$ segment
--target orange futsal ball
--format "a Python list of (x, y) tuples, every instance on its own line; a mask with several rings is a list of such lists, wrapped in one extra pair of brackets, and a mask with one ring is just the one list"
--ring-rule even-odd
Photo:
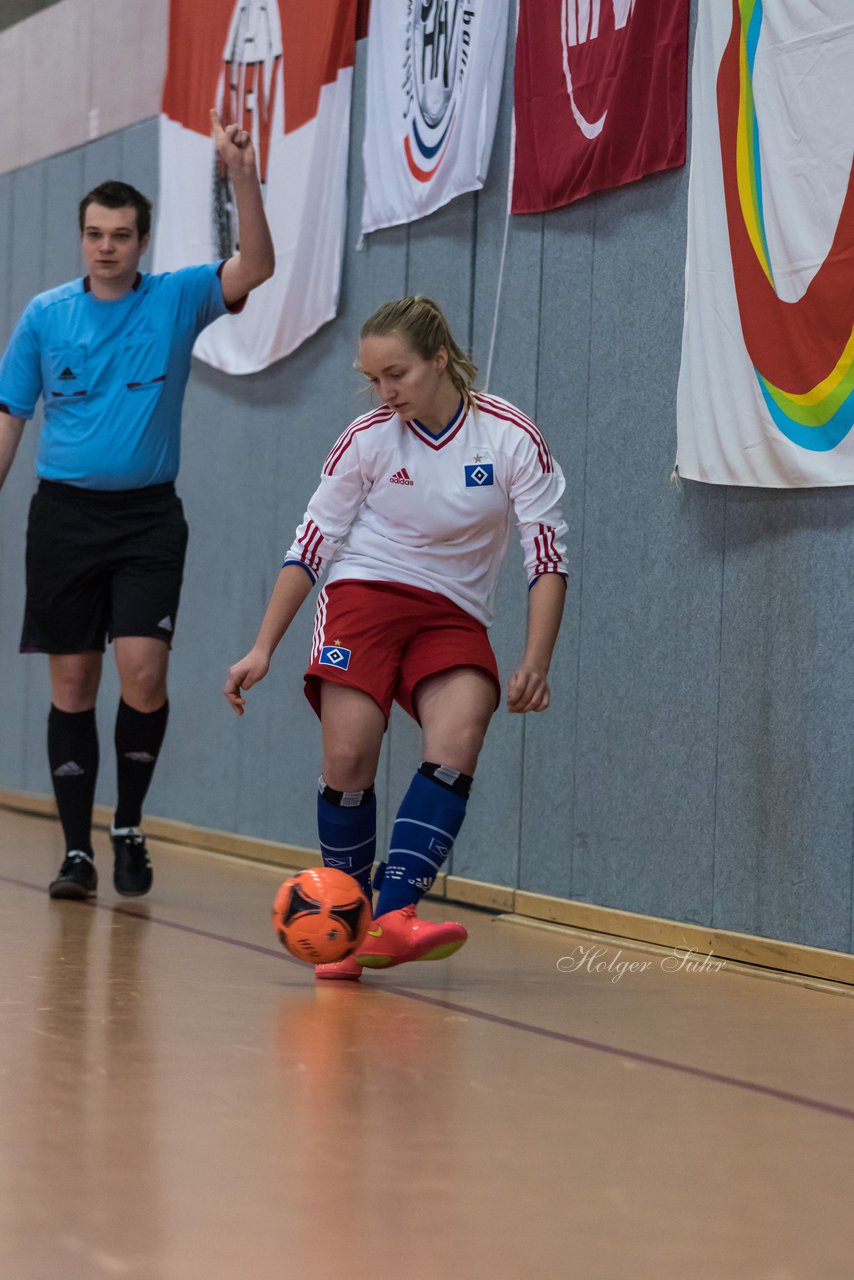
[(283, 946), (298, 959), (314, 964), (331, 963), (342, 959), (356, 951), (364, 938), (372, 915), (370, 903), (355, 880), (345, 872), (332, 868), (304, 870), (281, 885), (275, 899), (272, 912), (274, 928)]

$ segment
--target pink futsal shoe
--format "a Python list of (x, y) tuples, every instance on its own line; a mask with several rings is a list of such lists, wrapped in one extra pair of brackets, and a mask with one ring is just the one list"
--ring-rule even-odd
[(315, 965), (315, 978), (320, 979), (359, 981), (361, 977), (361, 967), (354, 956), (348, 956), (336, 962)]
[(467, 940), (467, 931), (461, 924), (453, 922), (437, 923), (418, 920), (414, 904), (388, 912), (374, 920), (356, 954), (359, 965), (370, 968), (385, 968), (416, 960), (436, 960), (448, 957), (461, 948)]

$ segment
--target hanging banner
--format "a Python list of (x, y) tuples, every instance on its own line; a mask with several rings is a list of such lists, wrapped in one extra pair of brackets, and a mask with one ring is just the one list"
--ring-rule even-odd
[(677, 402), (678, 470), (683, 477), (721, 484), (780, 487), (854, 484), (854, 183), (854, 96), (851, 92), (854, 40), (850, 0), (777, 0), (766, 8), (760, 0), (731, 0), (701, 8), (693, 65), (693, 138), (689, 199), (685, 321)]
[(210, 107), (217, 107), (224, 124), (238, 123), (253, 139), (276, 256), (276, 275), (251, 294), (243, 314), (215, 322), (200, 335), (193, 352), (208, 364), (231, 374), (254, 372), (287, 355), (336, 314), (344, 243), (348, 142), (357, 0), (171, 0), (168, 67), (163, 95), (160, 134), (160, 180), (153, 269), (164, 272), (193, 263), (227, 258), (236, 251), (239, 236), (232, 187), (218, 165), (210, 132)]
[(596, 191), (629, 183), (649, 174), (684, 164), (686, 148), (686, 95), (689, 0), (520, 0), (515, 76), (516, 145), (512, 213), (540, 212), (560, 207)]
[(459, 195), (484, 186), (495, 130), (503, 74), (508, 16), (508, 0), (372, 0), (368, 40), (366, 123), (363, 150), (365, 181), (362, 227), (364, 233), (424, 217)]

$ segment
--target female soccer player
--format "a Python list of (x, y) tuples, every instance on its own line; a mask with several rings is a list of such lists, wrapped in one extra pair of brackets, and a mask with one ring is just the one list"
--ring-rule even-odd
[(326, 585), (319, 595), (310, 665), (305, 675), (305, 693), (322, 722), (323, 772), (319, 780), (318, 827), (324, 863), (352, 874), (369, 898), (376, 843), (375, 774), (393, 700), (422, 726), (423, 760), (398, 810), (387, 861), (375, 877), (379, 894), (369, 935), (355, 957), (315, 968), (318, 977), (358, 980), (363, 967), (384, 968), (408, 961), (444, 958), (460, 948), (468, 936), (462, 924), (421, 921), (414, 909), (439, 872), (460, 829), (486, 729), (501, 697), (497, 665), (487, 634), (499, 572), (507, 547), (511, 512), (519, 525), (529, 589), (526, 651), (508, 683), (507, 705), (510, 712), (544, 711), (550, 702), (547, 675), (564, 605), (566, 569), (561, 501), (564, 479), (536, 425), (510, 403), (472, 388), (476, 370), (458, 346), (438, 305), (425, 297), (408, 297), (383, 305), (360, 330), (359, 364), (381, 405), (353, 422), (334, 445), (277, 580), (256, 640), (248, 654), (230, 668), (224, 693), (236, 713), (244, 714), (244, 693), (266, 675), (273, 653), (316, 580), (328, 568)]

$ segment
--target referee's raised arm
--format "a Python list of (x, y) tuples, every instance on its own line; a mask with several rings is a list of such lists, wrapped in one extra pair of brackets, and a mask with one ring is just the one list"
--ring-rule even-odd
[(251, 135), (236, 124), (223, 125), (218, 113), (211, 109), (212, 135), (221, 161), (227, 170), (234, 190), (238, 216), (240, 249), (224, 263), (221, 274), (223, 296), (227, 305), (232, 306), (272, 275), (275, 267), (275, 257), (272, 239), (266, 217)]

